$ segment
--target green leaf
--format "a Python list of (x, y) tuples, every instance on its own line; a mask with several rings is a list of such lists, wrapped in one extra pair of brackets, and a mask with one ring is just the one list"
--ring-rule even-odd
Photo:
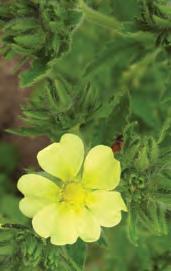
[(16, 31), (21, 33), (29, 30), (32, 30), (38, 27), (38, 21), (34, 18), (17, 18), (13, 20), (12, 20), (8, 23), (5, 25), (4, 30), (4, 31), (9, 30), (9, 31), (13, 30), (11, 31)]
[(138, 245), (138, 241), (139, 237), (138, 239), (137, 224), (137, 219), (138, 221), (137, 213), (138, 211), (136, 206), (132, 203), (131, 203), (128, 209), (129, 210), (128, 213), (128, 236), (131, 242), (136, 246)]
[(166, 209), (171, 210), (171, 193), (163, 192), (164, 193), (160, 192), (156, 192), (155, 195), (154, 193), (156, 201), (163, 204), (163, 207), (164, 205)]
[(133, 113), (145, 122), (149, 127), (155, 128), (159, 125), (158, 120), (156, 116), (157, 115), (156, 110), (156, 100), (153, 101), (150, 96), (148, 99), (147, 101), (143, 103), (143, 107), (142, 105), (142, 101), (143, 97), (142, 93), (137, 93), (133, 96), (132, 97), (132, 107)]
[(80, 268), (80, 270), (84, 270), (84, 269), (87, 253), (86, 245), (83, 241), (79, 240), (75, 244), (71, 246), (67, 246), (67, 251), (69, 255), (76, 263)]
[(41, 62), (41, 60), (35, 60), (37, 61), (33, 62), (32, 67), (29, 69), (21, 73), (19, 79), (20, 77), (20, 85), (22, 88), (29, 87), (30, 87), (42, 80), (46, 78), (48, 75), (50, 71), (46, 65), (46, 64)]
[(15, 37), (14, 36), (14, 41), (20, 46), (22, 46), (29, 49), (40, 49), (43, 45), (45, 41), (45, 37), (46, 39), (44, 32), (39, 30), (39, 31), (34, 34), (27, 34), (19, 35)]

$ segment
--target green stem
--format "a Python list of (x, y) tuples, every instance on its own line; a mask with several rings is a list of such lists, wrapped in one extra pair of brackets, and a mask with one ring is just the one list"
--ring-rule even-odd
[(12, 223), (8, 224), (10, 223), (6, 223), (4, 224), (0, 224), (0, 229), (11, 229), (24, 230), (28, 230), (30, 229), (26, 226), (21, 224), (10, 224)]
[(73, 271), (81, 271), (81, 268), (74, 262), (76, 261), (73, 261), (71, 257), (69, 255), (66, 248), (64, 246), (62, 249), (62, 255), (64, 259), (69, 265), (69, 266), (73, 267), (71, 268), (75, 270)]
[(70, 128), (69, 132), (73, 133), (81, 137), (80, 126), (79, 122), (78, 124)]
[(93, 9), (88, 6), (87, 5), (83, 0), (80, 0), (80, 7), (82, 11), (83, 11), (85, 16), (88, 20), (92, 21), (98, 25), (102, 27), (103, 27), (111, 29), (119, 34), (123, 34), (119, 32), (122, 31), (123, 27), (122, 23), (120, 22), (115, 18), (107, 16)]

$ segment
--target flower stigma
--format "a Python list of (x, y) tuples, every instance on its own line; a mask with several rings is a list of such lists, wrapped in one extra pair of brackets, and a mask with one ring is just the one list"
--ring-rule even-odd
[(86, 192), (82, 185), (78, 183), (74, 182), (70, 182), (65, 186), (63, 190), (63, 194), (62, 197), (63, 201), (67, 202), (72, 205), (75, 205), (76, 207), (80, 207), (84, 205), (85, 204), (86, 196)]

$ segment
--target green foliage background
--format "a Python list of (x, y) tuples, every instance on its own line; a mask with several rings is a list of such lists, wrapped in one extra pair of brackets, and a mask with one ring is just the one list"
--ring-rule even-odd
[[(62, 134), (69, 131), (81, 135), (84, 139), (88, 148), (98, 144), (105, 144), (111, 147), (118, 135), (123, 135), (124, 147), (116, 156), (122, 162), (122, 177), (119, 189), (122, 193), (129, 209), (128, 214), (124, 216), (122, 224), (110, 230), (105, 230), (101, 239), (97, 244), (91, 245), (86, 248), (84, 244), (80, 242), (73, 246), (61, 248), (54, 247), (44, 240), (40, 240), (32, 231), (28, 223), (16, 213), (15, 218), (11, 217), (15, 214), (6, 214), (2, 207), (1, 213), (5, 219), (5, 223), (18, 223), (16, 224), (4, 224), (0, 232), (1, 246), (0, 251), (1, 270), (37, 270), (51, 270), (130, 271), (171, 271), (171, 251), (170, 247), (171, 237), (170, 227), (171, 223), (171, 143), (171, 97), (170, 93), (171, 81), (170, 63), (171, 47), (171, 5), (169, 1), (163, 0), (88, 0), (84, 2), (75, 0), (62, 1), (48, 0), (15, 0), (5, 2), (0, 6), (1, 52), (8, 60), (16, 57), (19, 63), (17, 67), (20, 71), (19, 81), (21, 87), (33, 87), (33, 93), (26, 104), (22, 106), (22, 113), (23, 127), (10, 132), (24, 136), (46, 136), (53, 141), (58, 140)], [(6, 165), (15, 163), (15, 159), (11, 161), (13, 155), (9, 153), (7, 161), (2, 167), (1, 176), (2, 182), (8, 183), (10, 168), (5, 169)], [(9, 201), (14, 200), (14, 191), (10, 197), (7, 189)], [(23, 64), (28, 67), (23, 72)], [(87, 260), (85, 265), (85, 254), (87, 254)]]

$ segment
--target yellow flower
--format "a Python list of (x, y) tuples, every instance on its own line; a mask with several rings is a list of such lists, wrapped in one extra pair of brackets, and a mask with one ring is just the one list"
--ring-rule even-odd
[(99, 239), (101, 230), (101, 226), (108, 227), (112, 227), (118, 224), (121, 219), (121, 210), (127, 210), (124, 202), (119, 192), (111, 191), (119, 184), (120, 178), (120, 162), (114, 158), (111, 148), (103, 145), (99, 145), (91, 149), (84, 160), (84, 146), (82, 141), (78, 136), (71, 134), (64, 134), (59, 143), (53, 143), (38, 153), (38, 161), (42, 169), (61, 180), (61, 185), (58, 185), (45, 177), (35, 174), (27, 174), (21, 177), (18, 182), (18, 188), (25, 196), (20, 202), (19, 206), (22, 213), (28, 217), (32, 218), (32, 225), (37, 234), (45, 238), (51, 237), (51, 244), (59, 245), (72, 244), (76, 242), (79, 236), (84, 242), (93, 242)]

